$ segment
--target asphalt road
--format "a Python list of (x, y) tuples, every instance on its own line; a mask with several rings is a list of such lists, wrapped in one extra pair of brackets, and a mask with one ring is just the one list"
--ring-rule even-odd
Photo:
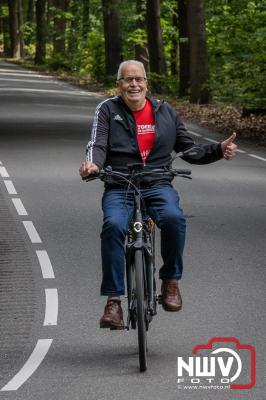
[[(95, 181), (87, 185), (79, 180), (78, 169), (85, 153), (85, 147), (96, 104), (104, 98), (100, 94), (90, 93), (55, 80), (1, 61), (0, 66), (0, 212), (1, 221), (0, 248), (0, 340), (0, 399), (32, 400), (94, 400), (125, 399), (148, 400), (203, 399), (265, 399), (265, 288), (266, 184), (266, 150), (254, 145), (238, 141), (240, 151), (236, 159), (230, 162), (224, 160), (208, 166), (192, 166), (193, 181), (177, 179), (174, 185), (178, 189), (187, 219), (188, 228), (184, 275), (181, 285), (184, 307), (180, 313), (167, 313), (160, 309), (152, 324), (148, 337), (148, 371), (142, 374), (138, 373), (137, 339), (135, 331), (117, 332), (98, 329), (98, 321), (103, 311), (104, 301), (99, 294), (101, 274), (100, 253), (101, 205), (102, 183)], [(234, 383), (249, 384), (253, 372), (257, 383), (252, 389), (236, 390), (206, 387), (206, 377), (200, 377), (202, 386), (198, 389), (177, 384), (177, 356), (187, 362), (195, 345), (206, 344), (211, 338), (234, 338), (253, 347), (236, 351), (242, 361), (241, 377)], [(196, 141), (223, 140), (219, 134), (188, 125)], [(237, 342), (216, 342), (215, 348), (235, 349)], [(256, 372), (250, 362), (254, 347), (256, 351)], [(185, 384), (191, 384), (190, 379), (184, 371)], [(178, 160), (178, 165), (189, 166)], [(157, 261), (160, 266), (160, 258), (157, 254)], [(237, 363), (234, 355), (231, 362)]]

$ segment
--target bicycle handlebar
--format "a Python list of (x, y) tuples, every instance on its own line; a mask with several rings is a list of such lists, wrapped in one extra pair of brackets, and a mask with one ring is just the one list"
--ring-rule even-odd
[(103, 181), (109, 176), (125, 179), (125, 180), (143, 176), (148, 175), (164, 175), (173, 176), (171, 177), (177, 176), (185, 178), (192, 179), (190, 176), (191, 174), (191, 170), (187, 169), (171, 169), (173, 168), (168, 169), (156, 168), (158, 169), (148, 170), (138, 171), (134, 173), (134, 169), (131, 173), (124, 173), (119, 171), (115, 171), (110, 167), (105, 167), (107, 168), (100, 170), (101, 171), (97, 174), (93, 174), (88, 176), (82, 177), (82, 180), (87, 182), (92, 180), (99, 179), (103, 180)]

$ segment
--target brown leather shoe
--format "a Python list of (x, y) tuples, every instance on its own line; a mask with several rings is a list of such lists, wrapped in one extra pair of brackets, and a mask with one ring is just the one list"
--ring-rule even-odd
[(121, 301), (119, 300), (115, 300), (109, 299), (111, 300), (108, 300), (104, 310), (104, 314), (100, 320), (100, 328), (109, 328), (113, 330), (118, 329), (116, 330), (125, 329), (123, 318), (123, 312), (121, 306)]
[(162, 306), (165, 311), (179, 311), (182, 307), (182, 300), (178, 285), (178, 281), (175, 279), (171, 279), (167, 280), (163, 280), (161, 288), (162, 296)]

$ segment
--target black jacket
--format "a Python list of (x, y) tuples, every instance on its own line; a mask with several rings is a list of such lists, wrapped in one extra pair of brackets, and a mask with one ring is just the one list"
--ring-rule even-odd
[[(117, 96), (106, 100), (99, 104), (96, 110), (91, 133), (91, 137), (86, 149), (87, 159), (96, 164), (100, 169), (109, 165), (115, 170), (123, 172), (127, 172), (127, 164), (142, 162), (137, 140), (135, 119), (131, 111), (120, 96)], [(157, 168), (165, 166), (169, 164), (171, 160), (171, 153), (187, 150), (196, 144), (188, 133), (175, 110), (166, 102), (149, 98), (153, 108), (155, 123), (155, 140), (154, 145), (146, 160), (146, 167)], [(192, 164), (206, 164), (214, 162), (222, 158), (221, 144), (200, 144), (198, 145), (202, 150), (202, 157), (196, 160), (188, 157), (183, 157), (184, 160)], [(158, 178), (145, 178), (142, 183), (148, 185), (158, 183)], [(164, 178), (165, 184), (170, 179)], [(160, 184), (163, 178), (159, 178)]]

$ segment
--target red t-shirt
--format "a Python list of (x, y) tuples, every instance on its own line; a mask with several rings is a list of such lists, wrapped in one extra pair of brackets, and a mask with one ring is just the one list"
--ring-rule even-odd
[(143, 160), (145, 162), (153, 146), (155, 139), (155, 124), (154, 117), (151, 104), (149, 100), (146, 100), (146, 103), (143, 109), (137, 111), (133, 111), (136, 123), (137, 131), (137, 137), (139, 149)]

